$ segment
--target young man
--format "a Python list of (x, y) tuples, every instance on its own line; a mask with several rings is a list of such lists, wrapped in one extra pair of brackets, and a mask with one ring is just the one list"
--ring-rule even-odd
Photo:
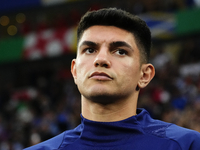
[(116, 8), (109, 8), (86, 13), (82, 18), (79, 24), (77, 34), (78, 42), (77, 57), (72, 61), (71, 70), (75, 82), (81, 94), (82, 114), (82, 123), (76, 128), (65, 132), (51, 139), (26, 149), (27, 150), (200, 150), (200, 133), (195, 131), (176, 126), (176, 125), (152, 119), (146, 110), (142, 109), (137, 109), (137, 102), (140, 89), (146, 87), (153, 77), (155, 73), (154, 68), (148, 61), (151, 45), (151, 37), (149, 29), (144, 21), (138, 17)]

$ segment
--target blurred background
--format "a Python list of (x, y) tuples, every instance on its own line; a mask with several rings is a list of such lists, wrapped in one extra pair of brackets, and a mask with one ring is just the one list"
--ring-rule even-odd
[(200, 18), (200, 0), (128, 0), (124, 1), (118, 0), (38, 0), (0, 0), (0, 150), (21, 150), (26, 147), (33, 145), (48, 139), (68, 129), (76, 127), (80, 122), (80, 95), (75, 85), (70, 72), (70, 67), (71, 61), (76, 55), (76, 30), (77, 24), (81, 16), (88, 10), (95, 10), (105, 7), (115, 7), (124, 9), (139, 16), (146, 21), (151, 30), (153, 46), (151, 56), (151, 63), (153, 63), (156, 69), (156, 76), (146, 89), (141, 90), (138, 106), (147, 109), (153, 118), (171, 122), (184, 127), (192, 129), (200, 132)]

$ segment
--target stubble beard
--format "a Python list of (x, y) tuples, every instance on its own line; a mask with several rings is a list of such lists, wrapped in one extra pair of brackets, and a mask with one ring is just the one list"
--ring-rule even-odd
[(86, 94), (82, 94), (83, 98), (84, 97), (88, 100), (94, 103), (97, 103), (103, 105), (107, 105), (115, 103), (120, 101), (121, 100), (126, 99), (127, 96), (123, 95), (125, 94), (119, 93), (114, 93), (116, 94), (112, 93), (114, 94), (103, 92), (105, 93), (98, 93)]
[[(90, 89), (91, 88), (87, 89), (82, 86), (86, 84), (80, 84), (80, 86), (78, 86), (79, 91), (84, 98), (89, 101), (103, 105), (107, 105), (117, 103), (120, 101), (124, 101), (126, 99), (130, 96), (130, 91), (125, 90), (123, 87), (117, 88), (113, 90), (109, 88), (115, 88), (114, 85), (106, 88), (104, 87), (94, 87)], [(105, 81), (98, 81), (103, 83)], [(85, 86), (88, 87), (90, 86)], [(117, 84), (116, 86), (118, 86)]]

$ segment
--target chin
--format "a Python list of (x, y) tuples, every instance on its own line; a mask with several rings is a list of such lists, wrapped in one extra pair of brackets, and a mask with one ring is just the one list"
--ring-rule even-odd
[(96, 103), (103, 104), (101, 105), (106, 105), (114, 103), (118, 100), (119, 100), (120, 95), (118, 94), (114, 94), (113, 92), (113, 94), (106, 92), (101, 92), (103, 91), (97, 93), (96, 91), (94, 94), (94, 92), (90, 94), (84, 95), (83, 96), (87, 98), (89, 100)]
[(94, 96), (90, 97), (90, 100), (93, 102), (98, 103), (104, 105), (106, 105), (114, 103), (116, 100), (116, 99), (111, 96), (105, 95), (97, 95), (99, 96)]

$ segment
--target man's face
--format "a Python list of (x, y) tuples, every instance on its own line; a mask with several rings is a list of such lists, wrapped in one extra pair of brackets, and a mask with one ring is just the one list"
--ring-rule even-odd
[(112, 26), (93, 26), (85, 30), (78, 44), (77, 59), (72, 61), (72, 73), (75, 81), (81, 94), (84, 98), (102, 103), (110, 103), (117, 99), (124, 99), (128, 98), (133, 97), (135, 92), (136, 92), (136, 88), (141, 77), (142, 76), (140, 60), (140, 55), (134, 36), (129, 32), (125, 30)]

